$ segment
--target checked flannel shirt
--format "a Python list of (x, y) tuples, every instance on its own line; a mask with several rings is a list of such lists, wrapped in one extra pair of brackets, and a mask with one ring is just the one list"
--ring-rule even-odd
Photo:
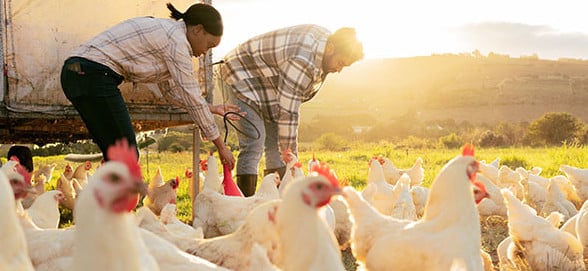
[(125, 81), (141, 83), (157, 83), (161, 92), (167, 101), (184, 108), (199, 127), (206, 138), (212, 140), (218, 138), (220, 134), (208, 105), (204, 98), (194, 73), (192, 49), (186, 37), (186, 27), (184, 22), (171, 19), (146, 17), (137, 17), (120, 23), (96, 36), (75, 50), (72, 55), (82, 57), (107, 66), (124, 77)]
[(237, 97), (256, 108), (264, 119), (278, 123), (278, 142), (281, 150), (292, 149), (297, 141), (297, 132), (299, 124), (299, 110), (301, 103), (308, 101), (316, 95), (326, 76), (322, 69), (322, 62), (328, 37), (331, 33), (325, 28), (315, 25), (298, 25), (277, 30), (251, 38), (238, 46), (224, 57), (224, 63), (220, 68), (220, 74), (223, 81), (234, 89)]

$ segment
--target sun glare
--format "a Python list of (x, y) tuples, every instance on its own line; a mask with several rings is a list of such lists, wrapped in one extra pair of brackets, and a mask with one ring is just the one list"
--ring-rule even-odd
[[(586, 9), (577, 8), (587, 6), (582, 0), (571, 0), (565, 5), (555, 6), (548, 2), (525, 0), (516, 1), (506, 0), (498, 0), (482, 4), (464, 0), (435, 1), (431, 0), (399, 1), (375, 0), (356, 1), (342, 0), (309, 0), (287, 1), (263, 0), (213, 0), (223, 15), (226, 32), (220, 45), (216, 50), (216, 57), (222, 56), (240, 42), (253, 36), (278, 28), (298, 24), (312, 23), (322, 25), (334, 31), (340, 27), (355, 27), (363, 44), (366, 58), (406, 57), (436, 54), (470, 52), (487, 43), (471, 39), (481, 33), (467, 33), (459, 32), (462, 27), (469, 24), (496, 22), (504, 22), (508, 24), (520, 24), (533, 27), (550, 27), (556, 35), (561, 31), (583, 35), (588, 35), (588, 24), (585, 24), (581, 12)], [(532, 50), (529, 45), (522, 45), (516, 42), (510, 52), (518, 52)], [(462, 35), (468, 35), (469, 40), (465, 41)]]

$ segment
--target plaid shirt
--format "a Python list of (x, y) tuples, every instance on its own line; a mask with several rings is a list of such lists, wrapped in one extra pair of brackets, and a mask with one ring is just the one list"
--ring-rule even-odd
[(225, 64), (220, 66), (220, 73), (223, 81), (234, 89), (237, 97), (256, 108), (264, 119), (278, 123), (278, 141), (281, 150), (292, 149), (296, 146), (299, 121), (299, 110), (301, 103), (308, 101), (313, 98), (318, 91), (326, 75), (322, 70), (322, 62), (327, 40), (330, 33), (327, 29), (314, 25), (299, 25), (291, 27), (280, 29), (254, 37), (236, 47), (224, 57)]
[(186, 37), (186, 27), (184, 22), (171, 19), (140, 17), (127, 20), (101, 33), (82, 45), (72, 53), (72, 56), (79, 56), (105, 65), (124, 77), (125, 81), (141, 83), (157, 83), (161, 92), (167, 101), (186, 109), (193, 120), (200, 128), (206, 138), (213, 140), (219, 137), (220, 133), (195, 77), (192, 60), (193, 54), (192, 49)]

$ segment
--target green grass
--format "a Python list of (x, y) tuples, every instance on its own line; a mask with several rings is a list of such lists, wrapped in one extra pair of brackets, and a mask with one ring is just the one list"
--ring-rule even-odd
[[(344, 152), (320, 151), (315, 151), (316, 158), (328, 164), (336, 173), (340, 180), (362, 190), (366, 183), (368, 172), (368, 162), (373, 156), (382, 155), (389, 158), (398, 168), (410, 168), (418, 157), (422, 157), (425, 173), (424, 184), (429, 185), (440, 170), (449, 160), (462, 152), (458, 149), (416, 149), (400, 150), (394, 149), (392, 145), (384, 143), (378, 145), (366, 144), (354, 147)], [(553, 148), (476, 148), (476, 159), (490, 162), (497, 158), (501, 158), (501, 163), (513, 167), (522, 166), (526, 168), (537, 166), (543, 169), (541, 175), (547, 177), (564, 174), (558, 170), (560, 165), (567, 164), (581, 168), (586, 166), (588, 162), (588, 153), (585, 147), (561, 147)], [(141, 165), (144, 178), (149, 182), (153, 177), (157, 168), (160, 167), (165, 181), (179, 176), (181, 181), (178, 191), (178, 215), (181, 220), (187, 222), (191, 221), (191, 209), (188, 188), (189, 181), (184, 175), (185, 168), (192, 168), (192, 154), (188, 152), (176, 153), (159, 153), (151, 151), (147, 154), (144, 150), (141, 155)], [(34, 164), (38, 167), (43, 164), (56, 163), (57, 165), (47, 189), (53, 189), (59, 176), (63, 171), (68, 162), (74, 168), (80, 164), (65, 161), (63, 156), (52, 156), (50, 157), (34, 157)], [(312, 157), (313, 153), (309, 151), (299, 153), (299, 160), (303, 165), (303, 170), (307, 173), (306, 164)], [(202, 160), (207, 156), (200, 155)], [(95, 162), (92, 170), (98, 165)], [(264, 171), (262, 166), (260, 172)]]
[[(410, 168), (418, 157), (422, 158), (425, 172), (424, 185), (429, 186), (435, 176), (448, 161), (461, 153), (461, 149), (409, 149), (397, 150), (389, 143), (376, 144), (369, 144), (360, 145), (343, 152), (321, 151), (315, 151), (316, 158), (326, 163), (334, 170), (341, 181), (361, 190), (365, 187), (368, 173), (368, 163), (371, 158), (378, 155), (382, 155), (388, 158), (399, 168)], [(558, 168), (563, 164), (583, 168), (587, 167), (588, 153), (585, 147), (560, 147), (556, 148), (477, 148), (475, 154), (477, 160), (484, 160), (488, 163), (499, 157), (501, 163), (514, 168), (520, 166), (527, 168), (539, 167), (543, 169), (541, 175), (545, 177), (550, 177), (563, 174)], [(191, 200), (188, 193), (189, 181), (184, 174), (186, 168), (192, 168), (192, 154), (188, 152), (178, 153), (159, 153), (151, 151), (147, 154), (144, 150), (141, 155), (141, 164), (143, 175), (146, 181), (150, 181), (159, 166), (165, 181), (179, 176), (181, 181), (178, 190), (178, 218), (182, 221), (191, 224)], [(484, 250), (491, 254), (497, 265), (496, 245), (509, 234), (506, 221), (500, 220), (482, 222), (482, 245)], [(56, 163), (57, 165), (47, 189), (53, 189), (58, 178), (68, 162), (64, 160), (64, 156), (54, 156), (50, 157), (33, 157), (36, 168), (43, 164)], [(306, 165), (313, 155), (311, 151), (299, 152), (299, 159), (302, 163), (304, 172), (307, 173)], [(71, 225), (71, 212), (62, 209), (61, 227)], [(82, 163), (70, 163), (74, 168)], [(354, 265), (349, 265), (348, 270), (355, 270)], [(93, 171), (98, 164), (94, 163)], [(201, 159), (207, 158), (204, 154)], [(259, 172), (264, 172), (262, 167)]]

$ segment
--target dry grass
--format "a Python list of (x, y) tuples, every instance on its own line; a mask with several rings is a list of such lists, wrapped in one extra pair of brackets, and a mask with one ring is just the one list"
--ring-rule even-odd
[(496, 249), (499, 243), (505, 239), (508, 235), (508, 228), (507, 221), (505, 218), (498, 216), (492, 216), (481, 221), (482, 244), (482, 248), (485, 252), (489, 253), (492, 258), (493, 265), (494, 265), (496, 270), (498, 270), (499, 263)]

